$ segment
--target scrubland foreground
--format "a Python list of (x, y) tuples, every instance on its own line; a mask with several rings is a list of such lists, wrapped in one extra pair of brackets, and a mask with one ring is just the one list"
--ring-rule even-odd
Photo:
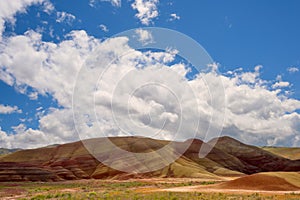
[[(0, 199), (300, 199), (300, 161), (298, 155), (299, 149), (295, 148), (256, 147), (242, 143), (232, 138), (226, 137), (221, 137), (205, 143), (197, 139), (192, 140), (188, 149), (173, 163), (159, 170), (141, 174), (134, 174), (118, 171), (102, 164), (89, 153), (81, 142), (59, 145), (54, 145), (38, 149), (20, 150), (0, 156)], [(141, 153), (158, 150), (170, 142), (146, 138), (124, 137), (122, 138), (110, 138), (113, 143), (124, 150)], [(199, 158), (198, 154), (201, 145), (209, 145), (217, 140), (216, 144), (205, 158)], [(89, 140), (89, 144), (101, 147), (103, 140), (100, 138)], [(178, 142), (175, 148), (169, 151), (175, 151), (185, 142)], [(149, 160), (154, 164), (161, 160)], [(110, 152), (104, 155), (109, 158)]]
[(0, 184), (0, 199), (6, 200), (7, 199), (75, 199), (129, 199), (127, 200), (136, 199), (163, 199), (167, 200), (184, 199), (214, 199), (218, 200), (227, 199), (235, 200), (249, 199), (253, 200), (274, 199), (300, 199), (300, 194), (296, 191), (278, 191), (248, 190), (226, 189), (223, 188), (225, 182), (221, 183), (213, 181), (201, 181), (201, 179), (192, 179), (178, 178), (174, 179), (170, 178), (166, 179), (135, 179), (123, 181), (111, 180), (83, 180), (45, 183), (45, 182), (4, 182)]

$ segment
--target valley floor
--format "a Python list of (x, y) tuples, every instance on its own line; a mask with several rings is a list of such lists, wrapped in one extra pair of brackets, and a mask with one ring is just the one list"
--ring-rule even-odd
[[(0, 183), (0, 199), (6, 200), (11, 199), (96, 199), (129, 199), (127, 200), (136, 199), (164, 199), (168, 200), (183, 199), (212, 199), (220, 200), (224, 199), (237, 200), (248, 199), (252, 200), (273, 199), (300, 199), (300, 191), (273, 191), (251, 190), (227, 189), (218, 189), (218, 185), (224, 184), (224, 182), (213, 180), (201, 179), (173, 178), (154, 178), (152, 179), (113, 180), (87, 180), (56, 182), (6, 182)], [(226, 178), (229, 180), (232, 178)]]

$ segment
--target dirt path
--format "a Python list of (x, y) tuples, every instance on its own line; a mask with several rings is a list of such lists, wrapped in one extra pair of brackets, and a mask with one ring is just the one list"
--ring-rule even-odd
[(255, 193), (266, 194), (292, 194), (290, 193), (296, 194), (300, 194), (300, 190), (298, 191), (274, 191), (258, 190), (254, 190), (236, 189), (222, 189), (214, 188), (214, 186), (186, 186), (182, 187), (177, 187), (165, 189), (159, 189), (155, 191), (175, 192), (194, 192), (213, 193), (217, 193), (236, 194), (251, 194)]

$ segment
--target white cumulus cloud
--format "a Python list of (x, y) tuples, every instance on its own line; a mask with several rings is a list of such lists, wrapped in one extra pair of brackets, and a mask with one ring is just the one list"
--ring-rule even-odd
[(282, 88), (290, 86), (290, 83), (289, 82), (281, 81), (279, 82), (277, 82), (271, 86), (274, 88)]
[(149, 25), (152, 21), (154, 19), (158, 17), (158, 15), (159, 15), (157, 6), (159, 2), (159, 0), (135, 0), (131, 5), (134, 10), (137, 10), (137, 14), (135, 16), (139, 19), (141, 23), (145, 25)]
[[(300, 107), (300, 101), (281, 94), (264, 80), (260, 76), (261, 66), (256, 66), (252, 73), (239, 70), (229, 73), (230, 75), (219, 75), (214, 71), (199, 74), (196, 78), (189, 80), (184, 76), (190, 71), (183, 63), (174, 63), (177, 50), (169, 50), (165, 52), (143, 52), (130, 48), (127, 37), (118, 37), (103, 41), (90, 36), (83, 30), (73, 31), (68, 34), (66, 39), (57, 44), (50, 42), (43, 42), (40, 34), (31, 30), (22, 35), (16, 35), (6, 39), (1, 47), (0, 62), (0, 79), (31, 97), (32, 90), (27, 91), (27, 87), (31, 87), (39, 95), (49, 95), (60, 104), (60, 109), (52, 108), (45, 114), (39, 116), (39, 127), (35, 130), (22, 125), (15, 127), (15, 134), (9, 134), (0, 129), (0, 139), (2, 147), (16, 147), (31, 148), (56, 143), (62, 143), (79, 140), (79, 136), (74, 127), (72, 107), (72, 96), (76, 82), (79, 96), (75, 96), (75, 116), (83, 133), (85, 138), (105, 136), (116, 136), (132, 134), (163, 139), (173, 139), (175, 132), (179, 133), (179, 139), (187, 139), (193, 136), (194, 119), (200, 119), (199, 128), (196, 132), (198, 138), (204, 138), (207, 128), (223, 126), (223, 134), (229, 135), (248, 143), (265, 145), (270, 144), (300, 145), (299, 135), (300, 131), (300, 114), (296, 112)], [(224, 124), (219, 121), (210, 121), (213, 112), (220, 116), (224, 115), (224, 111), (213, 103), (222, 101), (222, 88), (216, 86), (219, 81), (223, 83), (226, 96), (225, 119)], [(278, 86), (282, 87), (287, 84), (278, 79)], [(211, 99), (212, 91), (216, 96), (221, 98)], [(212, 90), (208, 91), (207, 84), (211, 84)], [(81, 73), (84, 68), (88, 73)], [(77, 75), (81, 75), (79, 80), (76, 80)], [(212, 68), (217, 69), (216, 63)], [(19, 109), (12, 107), (14, 111)], [(97, 119), (93, 114), (97, 113)], [(181, 119), (185, 122), (180, 124)]]
[(145, 45), (146, 45), (150, 43), (154, 42), (153, 37), (150, 31), (146, 30), (140, 28), (141, 29), (137, 29), (135, 32), (137, 35), (139, 43), (140, 42)]
[(26, 8), (30, 6), (35, 4), (39, 4), (44, 6), (44, 11), (48, 13), (50, 13), (54, 8), (50, 1), (48, 0), (1, 0), (0, 13), (0, 40), (5, 29), (5, 22), (8, 21), (14, 24), (15, 22), (15, 15), (18, 13), (22, 13), (26, 12)]
[[(0, 56), (0, 71), (4, 78), (3, 81), (10, 85), (13, 85), (23, 93), (26, 93), (26, 86), (29, 86), (35, 89), (40, 95), (52, 95), (56, 100), (57, 98), (59, 104), (65, 107), (71, 107), (71, 101), (72, 91), (75, 79), (75, 75), (83, 63), (85, 58), (92, 47), (97, 45), (99, 41), (87, 35), (85, 31), (73, 31), (67, 36), (70, 38), (58, 44), (47, 42), (43, 42), (41, 39), (41, 35), (31, 30), (25, 33), (25, 35), (20, 35), (11, 37), (4, 43), (5, 45)], [(36, 95), (29, 95), (34, 99)], [(74, 76), (70, 76), (70, 74), (74, 74)]]

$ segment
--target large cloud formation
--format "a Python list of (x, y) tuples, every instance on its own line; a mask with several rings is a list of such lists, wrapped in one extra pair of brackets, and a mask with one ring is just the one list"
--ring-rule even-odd
[[(95, 74), (100, 80), (96, 83), (90, 83), (91, 78), (87, 77), (85, 83), (80, 87), (88, 89), (91, 84), (95, 84), (95, 88), (91, 93), (95, 98), (95, 110), (99, 118), (95, 119), (88, 115), (84, 116), (86, 122), (82, 127), (88, 134), (85, 138), (101, 136), (100, 132), (110, 136), (118, 136), (131, 134), (166, 139), (172, 139), (180, 126), (180, 139), (187, 139), (194, 136), (193, 124), (188, 123), (180, 124), (181, 114), (181, 109), (186, 110), (186, 123), (200, 116), (199, 128), (196, 132), (198, 137), (203, 138), (208, 126), (223, 126), (223, 133), (249, 143), (263, 145), (300, 145), (300, 116), (297, 111), (300, 107), (300, 101), (291, 98), (283, 92), (283, 88), (291, 85), (281, 80), (271, 82), (261, 79), (260, 74), (261, 66), (256, 66), (253, 72), (246, 72), (239, 70), (219, 74), (215, 73), (217, 65), (213, 65), (211, 71), (200, 73), (190, 81), (186, 76), (190, 69), (184, 62), (176, 62), (176, 51), (156, 52), (147, 51), (143, 52), (131, 48), (126, 37), (120, 37), (104, 41), (89, 35), (83, 30), (71, 31), (61, 43), (46, 42), (42, 40), (42, 35), (30, 29), (23, 35), (16, 35), (2, 38), (0, 60), (0, 80), (29, 96), (33, 96), (32, 91), (41, 95), (51, 96), (59, 104), (60, 108), (50, 108), (48, 113), (40, 116), (38, 129), (27, 128), (23, 123), (14, 128), (15, 134), (9, 134), (0, 129), (0, 146), (10, 148), (16, 147), (31, 148), (57, 143), (76, 141), (79, 137), (74, 127), (72, 108), (72, 97), (77, 76), (82, 66), (87, 63), (96, 50), (101, 57), (93, 60), (97, 66), (102, 67), (104, 75)], [(223, 124), (216, 124), (210, 121), (212, 112), (224, 112), (211, 104), (210, 91), (207, 90), (207, 82), (213, 83), (223, 81), (226, 98), (225, 119)], [(10, 17), (32, 3), (41, 3), (45, 1), (26, 1), (22, 6), (18, 6), (11, 12), (0, 17), (3, 20)], [(154, 85), (140, 87), (142, 81), (153, 81), (158, 80), (163, 81), (160, 88)], [(82, 105), (80, 112), (84, 114), (84, 109), (91, 109), (86, 102), (86, 97), (82, 96), (76, 100)], [(104, 64), (116, 57), (120, 58), (108, 67)], [(150, 21), (144, 19), (144, 23), (150, 23)], [(124, 55), (125, 51), (132, 53)], [(180, 98), (178, 102), (178, 93)]]

